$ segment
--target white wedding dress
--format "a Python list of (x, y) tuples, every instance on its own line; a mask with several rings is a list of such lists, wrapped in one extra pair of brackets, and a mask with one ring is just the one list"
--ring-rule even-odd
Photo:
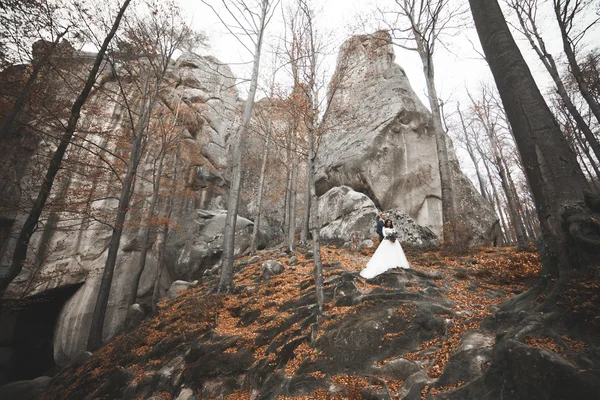
[(392, 241), (386, 238), (396, 230), (392, 228), (385, 228), (384, 226), (383, 231), (384, 238), (370, 260), (368, 262), (366, 268), (361, 271), (360, 275), (369, 280), (390, 269), (397, 268), (409, 269), (410, 267), (408, 261), (398, 240)]

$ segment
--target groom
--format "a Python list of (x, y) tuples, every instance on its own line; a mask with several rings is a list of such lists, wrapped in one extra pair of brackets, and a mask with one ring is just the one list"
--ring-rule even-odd
[(384, 213), (382, 212), (380, 215), (378, 221), (377, 219), (376, 232), (379, 236), (379, 242), (381, 243), (383, 240), (383, 228), (385, 224), (386, 217)]

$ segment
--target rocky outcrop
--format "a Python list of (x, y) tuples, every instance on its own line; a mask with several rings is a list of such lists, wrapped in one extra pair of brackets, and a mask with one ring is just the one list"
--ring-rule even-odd
[[(414, 252), (410, 257), (412, 268), (408, 270), (390, 270), (366, 282), (357, 274), (368, 258), (362, 254), (324, 245), (324, 298), (328, 308), (320, 324), (310, 260), (301, 252), (296, 253), (299, 263), (291, 267), (275, 249), (258, 252), (259, 261), (251, 264), (250, 257), (241, 260), (236, 270), (237, 290), (228, 297), (209, 293), (216, 285), (217, 277), (210, 277), (176, 299), (165, 301), (158, 318), (142, 322), (139, 328), (100, 350), (79, 369), (66, 369), (52, 380), (41, 400), (72, 398), (97, 398), (111, 386), (113, 398), (136, 399), (168, 394), (174, 399), (188, 388), (200, 398), (271, 399), (285, 398), (442, 399), (468, 400), (483, 399), (599, 399), (600, 377), (597, 326), (590, 331), (591, 322), (585, 322), (587, 334), (579, 337), (552, 312), (542, 313), (534, 307), (541, 291), (528, 294), (530, 301), (513, 308), (516, 298), (501, 304), (516, 288), (526, 289), (540, 266), (536, 255), (507, 249), (485, 249), (466, 258), (432, 252)], [(262, 280), (265, 263), (276, 264), (277, 259), (286, 264), (279, 275)], [(520, 266), (514, 263), (515, 257), (527, 262)], [(119, 373), (124, 379), (115, 381)]]
[[(363, 193), (356, 192), (347, 186), (334, 187), (319, 198), (319, 212), (321, 228), (320, 233), (322, 239), (326, 241), (341, 242), (346, 242), (355, 238), (359, 239), (376, 237), (376, 219), (379, 214), (377, 208), (371, 199)], [(386, 210), (387, 217), (391, 219), (398, 233), (398, 238), (403, 244), (413, 248), (427, 248), (439, 245), (439, 241), (436, 235), (428, 228), (420, 226), (408, 215), (398, 208), (393, 210)]]
[[(316, 181), (318, 195), (322, 195), (332, 188), (345, 185), (368, 196), (379, 209), (399, 208), (416, 220), (417, 224), (430, 228), (437, 236), (441, 233), (442, 222), (441, 205), (441, 189), (435, 139), (430, 114), (413, 91), (404, 70), (394, 62), (394, 54), (388, 32), (381, 31), (371, 35), (355, 36), (347, 40), (341, 48), (334, 80), (330, 86), (331, 104), (324, 125), (325, 129), (321, 137), (316, 163)], [(460, 219), (469, 223), (466, 229), (470, 231), (475, 243), (489, 242), (490, 231), (497, 220), (492, 210), (459, 169), (451, 143), (447, 140), (453, 163), (454, 189)]]
[[(236, 126), (239, 100), (234, 77), (229, 67), (212, 57), (186, 53), (170, 65), (154, 112), (164, 126), (170, 126), (182, 140), (166, 155), (162, 183), (163, 191), (155, 215), (169, 222), (170, 231), (162, 264), (158, 264), (161, 226), (152, 236), (146, 263), (137, 294), (139, 303), (149, 302), (158, 272), (160, 276), (160, 292), (164, 295), (174, 279), (199, 280), (206, 268), (215, 268), (221, 253), (222, 231), (225, 224), (223, 208), (227, 197), (228, 142)], [(90, 174), (71, 174), (67, 167), (59, 174), (51, 200), (60, 203), (67, 194), (88, 196), (82, 209), (72, 206), (65, 212), (61, 209), (44, 216), (43, 228), (34, 235), (30, 248), (30, 259), (35, 261), (27, 266), (9, 289), (13, 297), (31, 296), (65, 287), (81, 286), (71, 299), (67, 301), (58, 318), (54, 338), (54, 351), (56, 363), (63, 365), (85, 349), (85, 343), (110, 240), (120, 186), (115, 176), (95, 178), (89, 178)], [(152, 180), (156, 170), (156, 150), (160, 143), (159, 135), (149, 137), (147, 147), (138, 167), (135, 192), (125, 225), (117, 260), (103, 335), (105, 339), (111, 338), (122, 328), (127, 312), (127, 296), (138, 267), (144, 228), (156, 222), (149, 221), (147, 209), (152, 192)], [(118, 141), (125, 140), (128, 131), (127, 112), (115, 96), (120, 91), (115, 75), (121, 72), (118, 64), (115, 72), (106, 65), (100, 75), (98, 89), (89, 98), (79, 124), (87, 130), (86, 143), (93, 143), (92, 150), (84, 160), (91, 165), (106, 166), (107, 162), (119, 170), (122, 166), (111, 154), (127, 154), (128, 148)], [(0, 188), (10, 188), (10, 207), (0, 206), (0, 260), (0, 269), (10, 262), (12, 242), (19, 227), (19, 215), (11, 211), (29, 207), (27, 190), (35, 194), (36, 183), (25, 181), (28, 166), (17, 160), (7, 168), (15, 169), (15, 176), (0, 176)], [(69, 77), (85, 72), (89, 57), (73, 51), (63, 73)], [(239, 217), (236, 255), (241, 254), (249, 245), (252, 222)], [(135, 98), (137, 91), (134, 83), (123, 79), (124, 90)], [(26, 143), (31, 154), (50, 150), (34, 143)], [(102, 160), (93, 157), (103, 148), (108, 149)], [(20, 176), (25, 176), (18, 190), (13, 190)], [(15, 145), (23, 145), (23, 140), (14, 136)]]
[[(182, 223), (180, 229), (171, 236), (167, 242), (165, 254), (165, 265), (171, 275), (189, 281), (200, 279), (205, 270), (213, 268), (218, 265), (222, 255), (223, 232), (225, 227), (226, 211), (222, 210), (216, 211), (196, 210), (194, 218), (190, 218)], [(235, 257), (240, 256), (248, 250), (251, 244), (253, 224), (250, 220), (238, 216), (236, 224)], [(265, 241), (259, 242), (259, 247), (264, 247)], [(266, 237), (263, 233), (262, 238)]]
[(319, 214), (321, 227), (320, 234), (322, 239), (328, 241), (348, 241), (352, 238), (353, 234), (357, 234), (361, 238), (367, 238), (376, 236), (375, 230), (376, 220), (378, 213), (374, 203), (368, 196), (353, 190), (347, 186), (341, 186), (332, 189), (319, 198), (318, 210)]
[[(222, 238), (225, 222), (226, 211), (206, 211), (196, 210), (195, 216), (181, 221), (179, 227), (167, 241), (163, 263), (159, 266), (162, 271), (160, 286), (165, 295), (172, 282), (180, 279), (189, 281), (201, 279), (205, 271), (216, 267), (222, 254)], [(105, 254), (101, 253), (96, 259), (88, 261), (87, 266), (95, 269), (86, 271), (83, 285), (64, 306), (59, 316), (54, 339), (54, 353), (57, 364), (63, 365), (85, 350), (90, 326), (96, 300)], [(120, 254), (111, 292), (103, 334), (106, 341), (122, 330), (128, 309), (127, 301), (130, 287), (135, 274), (139, 259), (139, 251), (129, 250), (122, 250)], [(149, 257), (138, 291), (138, 298), (145, 299), (152, 295), (157, 272), (157, 264), (156, 257)], [(239, 256), (249, 248), (251, 242), (252, 222), (239, 216), (236, 228), (236, 244), (235, 255)], [(126, 248), (131, 241), (122, 246)]]
[(412, 248), (426, 249), (439, 246), (440, 242), (439, 239), (429, 228), (418, 225), (413, 218), (412, 218), (402, 210), (399, 209), (385, 210), (386, 218), (391, 219), (394, 227), (398, 234), (398, 239), (402, 244)]

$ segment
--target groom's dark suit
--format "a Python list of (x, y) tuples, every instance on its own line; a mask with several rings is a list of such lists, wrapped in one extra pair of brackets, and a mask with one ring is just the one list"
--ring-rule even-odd
[(377, 222), (376, 228), (376, 232), (379, 236), (379, 239), (380, 243), (382, 242), (383, 238), (383, 228), (385, 224), (385, 221), (381, 218), (379, 218)]

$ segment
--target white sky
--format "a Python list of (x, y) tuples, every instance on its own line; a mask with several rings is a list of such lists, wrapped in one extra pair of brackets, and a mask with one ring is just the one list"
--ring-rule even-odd
[[(445, 101), (453, 101), (460, 100), (466, 103), (465, 85), (475, 91), (480, 82), (491, 80), (491, 75), (487, 66), (474, 49), (472, 43), (480, 50), (478, 38), (470, 20), (470, 13), (467, 13), (468, 27), (446, 44), (448, 49), (438, 45), (434, 59), (436, 74), (436, 83), (440, 98)], [(204, 30), (209, 36), (211, 49), (207, 50), (221, 61), (230, 64), (237, 77), (241, 78), (249, 76), (251, 57), (239, 43), (222, 25), (211, 10), (199, 0), (180, 0), (183, 8), (193, 20), (193, 25), (198, 29)], [(335, 50), (351, 33), (349, 26), (355, 25), (359, 17), (368, 18), (375, 8), (374, 3), (383, 3), (375, 0), (312, 0), (318, 11), (316, 24), (335, 43)], [(395, 47), (396, 62), (404, 68), (416, 93), (427, 106), (427, 101), (421, 63), (416, 53)], [(549, 89), (550, 81), (541, 63), (527, 42), (519, 34), (513, 33), (539, 85), (545, 90)], [(548, 49), (558, 60), (562, 60), (562, 47), (557, 26), (551, 13), (542, 13), (540, 20)], [(267, 45), (275, 42), (275, 37), (281, 34), (283, 27), (279, 9), (268, 29)], [(595, 43), (600, 43), (600, 28), (587, 34), (588, 47)], [(336, 53), (329, 57), (331, 71), (334, 67)], [(221, 0), (210, 0), (217, 7)], [(467, 0), (454, 0), (458, 3), (465, 4)], [(284, 6), (290, 1), (282, 0)], [(262, 67), (269, 63), (266, 59)], [(243, 88), (240, 94), (244, 95)]]
[[(467, 27), (450, 40), (446, 39), (445, 46), (437, 46), (434, 58), (434, 64), (436, 75), (436, 84), (439, 98), (447, 104), (445, 109), (447, 115), (455, 112), (457, 100), (465, 107), (469, 101), (465, 87), (475, 94), (483, 81), (494, 83), (487, 65), (477, 52), (481, 52), (479, 41), (469, 11), (465, 14)], [(338, 47), (353, 33), (372, 33), (363, 32), (358, 21), (373, 18), (375, 6), (386, 2), (381, 0), (312, 0), (318, 11), (315, 25), (323, 32), (332, 43), (332, 54), (326, 59), (330, 75), (334, 70)], [(237, 78), (247, 78), (250, 74), (252, 57), (225, 28), (211, 10), (199, 0), (179, 0), (185, 10), (193, 20), (194, 27), (208, 33), (211, 48), (207, 51), (223, 62), (229, 64)], [(396, 61), (406, 72), (414, 90), (426, 107), (428, 107), (425, 84), (420, 60), (415, 52), (404, 50), (395, 46)], [(538, 18), (547, 48), (561, 66), (564, 60), (559, 31), (549, 2), (544, 12), (540, 12)], [(513, 34), (543, 94), (553, 90), (551, 80), (537, 56), (523, 37), (513, 30)], [(282, 33), (283, 27), (280, 7), (268, 29), (267, 48)], [(584, 44), (587, 51), (600, 44), (600, 30), (597, 26), (595, 30), (588, 32)], [(458, 148), (458, 156), (469, 175), (473, 174), (470, 161), (463, 162), (468, 157)], [(268, 69), (269, 62), (266, 58), (261, 65), (262, 72)], [(468, 0), (450, 0), (455, 3), (467, 6)], [(245, 86), (240, 84), (240, 96), (244, 97), (246, 93)], [(221, 0), (207, 0), (217, 7)], [(506, 15), (508, 10), (501, 0), (499, 1)], [(283, 7), (292, 1), (281, 0)], [(509, 22), (517, 20), (509, 16)], [(592, 14), (588, 19), (598, 17)], [(246, 0), (252, 2), (258, 0)]]

